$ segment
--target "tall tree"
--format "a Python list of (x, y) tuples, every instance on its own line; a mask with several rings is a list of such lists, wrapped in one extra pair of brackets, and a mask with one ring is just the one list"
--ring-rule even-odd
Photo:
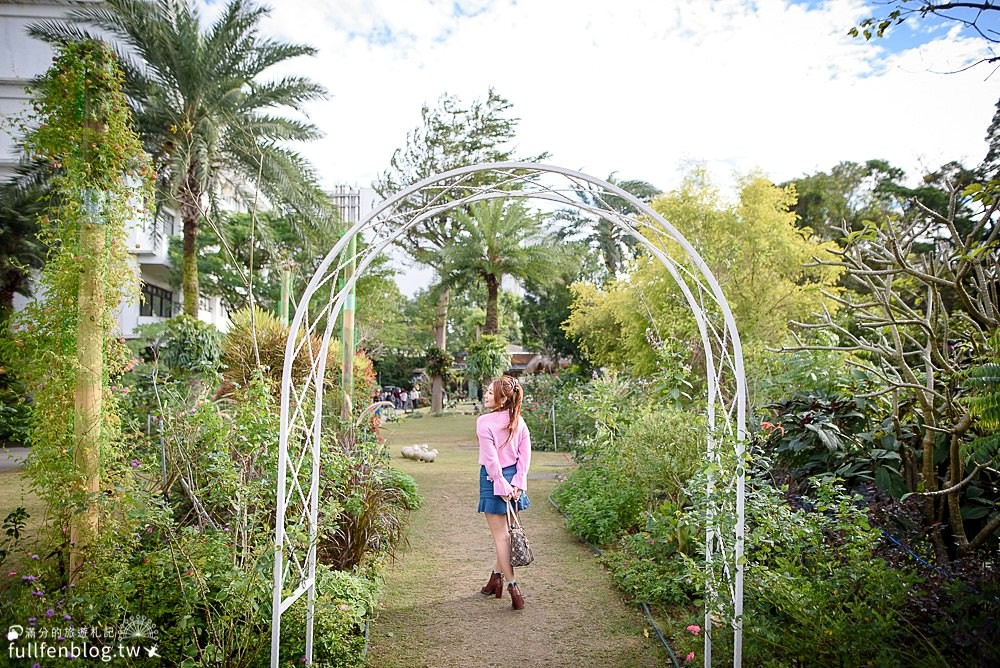
[[(560, 223), (559, 235), (563, 238), (585, 241), (590, 247), (600, 252), (607, 273), (606, 280), (613, 280), (628, 259), (635, 259), (639, 241), (629, 235), (607, 218), (598, 216), (595, 221), (593, 216), (582, 212), (578, 209), (568, 209), (559, 212), (557, 219)], [(627, 199), (616, 194), (601, 191), (594, 187), (580, 187), (576, 190), (576, 196), (584, 206), (599, 210), (609, 210), (626, 215), (638, 213), (636, 207)], [(606, 180), (647, 204), (662, 192), (650, 183), (640, 180), (619, 180), (612, 173)]]
[[(435, 108), (424, 105), (421, 111), (422, 125), (409, 133), (405, 146), (395, 151), (389, 168), (373, 186), (382, 197), (387, 197), (424, 178), (452, 169), (484, 162), (497, 162), (513, 160), (538, 161), (548, 157), (546, 153), (530, 157), (516, 157), (512, 144), (520, 119), (511, 115), (512, 104), (491, 88), (485, 101), (477, 100), (467, 105), (456, 97), (448, 94), (442, 95)], [(413, 227), (399, 240), (398, 245), (419, 263), (432, 267), (441, 275), (442, 267), (441, 252), (450, 245), (459, 228), (454, 216), (441, 215), (429, 219)], [(448, 309), (451, 292), (446, 281), (441, 280), (433, 326), (435, 346), (446, 350)], [(432, 380), (432, 411), (442, 411), (443, 379), (437, 377)], [(467, 188), (488, 185), (485, 175), (466, 181)], [(414, 210), (427, 205), (427, 198), (418, 196), (412, 199)], [(459, 199), (469, 190), (455, 190), (451, 199)], [(437, 192), (434, 196), (437, 203), (446, 203)]]
[(179, 208), (183, 223), (183, 287), (185, 312), (197, 317), (199, 292), (197, 240), (202, 217), (216, 211), (219, 200), (232, 196), (253, 206), (256, 188), (273, 204), (295, 207), (309, 220), (329, 204), (304, 158), (285, 146), (285, 142), (312, 140), (320, 134), (312, 124), (282, 116), (275, 111), (284, 108), (302, 112), (302, 104), (326, 94), (319, 85), (303, 77), (290, 76), (274, 81), (262, 80), (265, 70), (296, 57), (316, 53), (311, 47), (274, 41), (260, 35), (260, 23), (269, 11), (248, 0), (230, 0), (215, 23), (205, 31), (192, 0), (109, 0), (96, 6), (74, 9), (65, 21), (42, 21), (29, 27), (30, 34), (55, 44), (92, 37), (87, 25), (113, 38), (126, 73), (126, 88), (142, 141), (157, 170), (162, 202)]
[(807, 227), (824, 240), (836, 240), (842, 236), (841, 229), (845, 223), (850, 230), (861, 229), (866, 221), (885, 215), (900, 203), (895, 187), (905, 176), (903, 171), (882, 160), (869, 160), (864, 163), (846, 161), (838, 163), (828, 173), (822, 171), (783, 183), (782, 187), (794, 186), (797, 197), (793, 209), (798, 218), (797, 223), (800, 227)]
[[(836, 305), (820, 293), (822, 287), (838, 293), (835, 285), (841, 271), (830, 267), (805, 266), (816, 257), (825, 257), (837, 245), (805, 237), (795, 225), (793, 188), (778, 188), (759, 175), (745, 177), (737, 204), (725, 203), (702, 171), (689, 175), (679, 189), (653, 201), (652, 208), (674, 224), (697, 249), (717, 279), (731, 307), (747, 356), (782, 341), (788, 335), (788, 318), (806, 318), (825, 303), (833, 310)], [(601, 288), (591, 284), (574, 284), (575, 301), (565, 327), (595, 365), (617, 366), (641, 375), (653, 374), (661, 367), (657, 347), (690, 361), (698, 336), (695, 322), (683, 297), (665, 268), (648, 254), (642, 254), (631, 273)], [(671, 241), (664, 247), (670, 257), (683, 258), (686, 254)]]
[(459, 211), (454, 218), (461, 228), (453, 243), (445, 249), (442, 256), (447, 272), (446, 280), (452, 283), (473, 280), (481, 281), (485, 285), (487, 292), (484, 334), (498, 333), (500, 284), (505, 276), (542, 282), (560, 274), (562, 263), (558, 246), (546, 237), (540, 213), (530, 211), (521, 201), (507, 202), (503, 198), (471, 203), (469, 212)]

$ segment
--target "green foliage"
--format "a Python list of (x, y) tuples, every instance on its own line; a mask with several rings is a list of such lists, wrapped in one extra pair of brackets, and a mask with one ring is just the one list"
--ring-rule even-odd
[(479, 340), (470, 346), (466, 360), (465, 376), (481, 385), (487, 380), (498, 378), (510, 368), (510, 355), (507, 351), (507, 342), (502, 337), (495, 335), (483, 335)]
[[(747, 535), (744, 616), (744, 659), (755, 665), (792, 665), (803, 662), (816, 665), (869, 666), (913, 665), (906, 659), (920, 642), (908, 628), (904, 611), (908, 591), (918, 579), (906, 571), (893, 568), (876, 553), (882, 539), (879, 530), (870, 525), (866, 512), (855, 507), (856, 499), (846, 496), (831, 485), (819, 483), (812, 498), (801, 498), (792, 508), (777, 489), (767, 486), (748, 486), (747, 513), (749, 530)], [(913, 653), (926, 656), (926, 646)]]
[(585, 363), (586, 359), (573, 339), (569, 338), (562, 326), (571, 313), (570, 306), (573, 300), (573, 294), (568, 287), (571, 283), (578, 280), (578, 276), (573, 276), (568, 279), (555, 282), (548, 286), (537, 285), (530, 281), (526, 281), (526, 292), (518, 310), (523, 327), (523, 343), (526, 348), (539, 351), (555, 360), (566, 356), (577, 363)]
[[(574, 443), (580, 441), (593, 425), (592, 421), (587, 419), (578, 402), (572, 399), (573, 393), (584, 390), (585, 386), (577, 376), (566, 374), (555, 375), (545, 374), (536, 374), (520, 378), (524, 392), (524, 398), (522, 406), (522, 415), (532, 435), (532, 449), (537, 450), (549, 450), (553, 448), (553, 427), (556, 431), (555, 448), (564, 450), (572, 448)], [(551, 411), (554, 405), (555, 412), (555, 426), (554, 428)]]
[(599, 545), (611, 544), (622, 534), (640, 523), (647, 493), (630, 484), (626, 477), (620, 474), (613, 468), (600, 463), (592, 463), (578, 467), (571, 473), (567, 481), (560, 484), (552, 494), (553, 499), (567, 516), (567, 528), (575, 535), (589, 542)]
[(155, 360), (174, 373), (213, 372), (218, 370), (222, 359), (222, 334), (215, 326), (182, 313), (163, 322), (144, 326), (140, 332), (142, 339), (147, 342), (147, 350), (152, 350)]
[(901, 452), (912, 435), (910, 428), (898, 434), (891, 418), (872, 428), (866, 412), (867, 400), (855, 397), (827, 396), (806, 392), (766, 407), (775, 411), (774, 423), (764, 421), (765, 438), (777, 464), (790, 469), (795, 479), (802, 480), (815, 476), (836, 478), (844, 481), (849, 488), (854, 488), (864, 481), (876, 483), (884, 492), (900, 497), (905, 490), (901, 473)]
[(17, 547), (20, 542), (23, 533), (29, 516), (28, 512), (22, 507), (17, 507), (15, 510), (11, 511), (3, 521), (2, 528), (4, 535), (0, 544), (0, 566), (4, 563), (8, 557)]
[(13, 298), (15, 293), (32, 296), (31, 270), (42, 268), (47, 250), (38, 238), (38, 219), (49, 204), (49, 186), (45, 179), (47, 175), (43, 164), (29, 166), (22, 165), (14, 178), (0, 185), (0, 323), (5, 322), (13, 308)]
[(544, 233), (542, 214), (528, 210), (521, 201), (510, 202), (500, 198), (475, 202), (468, 206), (468, 212), (459, 209), (454, 215), (459, 227), (456, 237), (443, 252), (444, 269), (450, 286), (482, 281), (487, 288), (486, 313), (484, 333), (497, 334), (499, 325), (499, 290), (504, 276), (510, 276), (519, 280), (530, 279), (538, 283), (547, 283), (560, 273), (563, 263), (561, 248), (553, 243)]
[[(12, 370), (8, 367), (0, 371), (0, 445), (6, 444), (30, 445), (30, 440), (33, 420), (32, 413), (32, 406), (23, 383), (17, 380)], [(4, 347), (0, 344), (0, 355), (4, 354)]]
[[(421, 110), (422, 125), (408, 133), (406, 145), (394, 151), (390, 166), (374, 186), (380, 196), (387, 197), (423, 179), (455, 168), (482, 163), (510, 161), (539, 161), (547, 157), (546, 153), (534, 156), (515, 156), (514, 146), (519, 119), (511, 115), (512, 104), (491, 87), (485, 100), (474, 100), (468, 104), (453, 95), (443, 93), (434, 108), (425, 104)], [(451, 246), (460, 229), (457, 219), (451, 216), (442, 215), (428, 218), (408, 230), (396, 243), (417, 261), (441, 272), (443, 265), (442, 251)], [(458, 199), (468, 194), (469, 190), (491, 185), (488, 174), (473, 174), (463, 181), (463, 188), (454, 188), (447, 197)], [(411, 200), (414, 207), (421, 208), (431, 202), (423, 200), (432, 196), (436, 205), (444, 204), (439, 194), (416, 193)], [(501, 187), (517, 189), (520, 184), (508, 182)]]
[(970, 442), (964, 445), (964, 451), (968, 453), (967, 458), (978, 464), (986, 464), (994, 460), (1000, 450), (1000, 363), (998, 353), (1000, 349), (1000, 331), (991, 338), (992, 348), (991, 359), (972, 367), (965, 372), (963, 385), (970, 394), (963, 401), (970, 413), (976, 420), (975, 429), (976, 437)]
[(438, 346), (433, 345), (428, 347), (425, 353), (425, 362), (424, 364), (427, 375), (432, 377), (437, 376), (444, 378), (448, 376), (454, 363), (454, 356)]
[[(246, 385), (257, 369), (263, 370), (278, 393), (280, 393), (280, 383), (288, 337), (290, 332), (289, 328), (281, 323), (275, 315), (258, 307), (242, 309), (230, 316), (231, 326), (222, 342), (222, 360), (225, 367), (224, 375), (228, 381), (238, 385)], [(293, 364), (293, 377), (300, 381), (309, 371), (309, 355), (297, 355)], [(309, 344), (317, 355), (321, 344), (318, 340), (310, 340)]]
[[(245, 386), (259, 370), (263, 371), (275, 397), (280, 397), (280, 385), (290, 328), (280, 322), (276, 316), (255, 306), (254, 310), (245, 309), (231, 315), (231, 326), (222, 341), (223, 376), (232, 386)], [(376, 376), (371, 361), (363, 352), (356, 352), (353, 365), (354, 381), (352, 403), (356, 411), (370, 404)], [(342, 373), (342, 353), (339, 341), (331, 340), (327, 355), (324, 381), (328, 388), (338, 388), (326, 395), (327, 409), (338, 416), (343, 398), (340, 389)], [(311, 354), (303, 348), (292, 362), (292, 381), (298, 383), (310, 373), (313, 358), (319, 354), (321, 342), (317, 336), (310, 336), (305, 343), (306, 335), (300, 332), (298, 346), (310, 346)]]
[[(45, 501), (56, 531), (62, 531), (77, 513), (96, 506), (106, 513), (115, 508), (122, 460), (117, 399), (108, 390), (110, 376), (123, 370), (129, 353), (115, 336), (117, 304), (138, 299), (138, 286), (126, 246), (126, 223), (141, 215), (135, 205), (151, 199), (149, 163), (133, 130), (122, 86), (124, 80), (109, 46), (94, 41), (61, 46), (54, 64), (38, 82), (32, 94), (35, 128), (25, 135), (24, 145), (31, 158), (51, 168), (52, 205), (39, 221), (39, 241), (46, 249), (48, 261), (36, 280), (38, 298), (11, 319), (12, 334), (4, 340), (4, 358), (11, 361), (16, 376), (33, 400), (30, 441), (34, 447), (25, 467), (33, 488)], [(98, 436), (101, 472), (99, 494), (90, 496), (83, 488), (84, 474), (74, 466), (74, 394), (81, 371), (77, 357), (77, 335), (82, 309), (103, 301), (105, 311), (82, 327), (103, 341), (100, 366), (104, 376), (86, 390), (98, 400), (100, 426), (89, 433)], [(81, 275), (100, 276), (94, 302), (79, 303)], [(95, 247), (83, 252), (83, 236)], [(70, 548), (60, 540), (59, 553)]]
[[(835, 245), (812, 239), (795, 225), (794, 189), (778, 188), (756, 174), (744, 178), (738, 203), (725, 205), (702, 173), (691, 174), (679, 189), (655, 200), (651, 206), (673, 224), (692, 243), (717, 278), (738, 323), (745, 351), (780, 343), (787, 334), (790, 320), (805, 320), (824, 306), (834, 312), (837, 306), (821, 294), (821, 288), (834, 293), (841, 269), (814, 265), (813, 257), (824, 257)], [(699, 368), (691, 352), (701, 344), (688, 305), (665, 268), (657, 261), (643, 254), (628, 276), (601, 287), (581, 283), (572, 287), (576, 297), (565, 328), (595, 365), (624, 369), (636, 375), (649, 375), (659, 368), (653, 341), (685, 353), (692, 368)], [(655, 241), (668, 256), (683, 261), (687, 253), (676, 243)]]
[[(85, 576), (75, 588), (65, 588), (57, 558), (24, 556), (24, 580), (0, 579), (0, 594), (6, 604), (0, 612), (0, 624), (45, 624), (47, 609), (90, 627), (106, 626), (141, 614), (158, 629), (157, 644), (165, 664), (193, 666), (264, 666), (269, 652), (273, 572), (273, 510), (279, 428), (278, 415), (266, 381), (259, 374), (223, 401), (212, 401), (199, 385), (175, 384), (161, 388), (164, 462), (167, 477), (162, 479), (159, 445), (132, 435), (125, 474), (116, 480), (115, 510)], [(398, 540), (399, 533), (369, 534), (361, 560), (371, 568), (337, 572), (322, 563), (317, 566), (316, 660), (336, 665), (362, 665), (363, 627), (372, 614), (379, 592), (381, 559), (393, 550), (386, 540)], [(405, 516), (406, 509), (418, 507), (421, 500), (410, 477), (389, 469), (373, 442), (365, 441), (368, 457), (341, 456), (340, 465), (350, 476), (325, 468), (322, 482), (324, 531), (358, 522), (354, 514), (368, 502), (367, 517), (385, 516), (367, 524), (383, 530), (391, 517)], [(301, 605), (290, 609), (282, 628), (282, 660), (298, 662), (303, 653), (304, 612)], [(391, 506), (371, 507), (375, 497), (395, 501)], [(127, 639), (115, 638), (103, 641), (108, 648)], [(378, 488), (390, 490), (375, 496), (367, 491)]]
[[(611, 210), (620, 214), (635, 216), (639, 213), (634, 204), (623, 197), (612, 192), (588, 185), (577, 187), (575, 194), (581, 205), (589, 209), (586, 215), (576, 209), (567, 209), (559, 211), (556, 217), (560, 223), (558, 233), (560, 239), (570, 239), (585, 245), (587, 251), (598, 251), (604, 266), (604, 280), (613, 280), (629, 261), (635, 259), (640, 242), (606, 218), (592, 219), (593, 211)], [(646, 204), (663, 192), (650, 183), (639, 180), (619, 180), (612, 174), (607, 177), (607, 182), (622, 189)]]
[(605, 553), (602, 561), (609, 566), (617, 584), (627, 595), (637, 601), (660, 605), (684, 605), (699, 597), (699, 592), (690, 575), (691, 563), (680, 555), (690, 554), (698, 547), (693, 539), (700, 535), (690, 516), (668, 502), (664, 502), (654, 513), (650, 513), (646, 527), (636, 533), (623, 536), (614, 550)]
[(184, 312), (196, 317), (199, 293), (196, 248), (201, 214), (207, 209), (214, 213), (219, 199), (234, 194), (244, 200), (248, 208), (256, 208), (256, 190), (228, 188), (232, 182), (255, 185), (271, 204), (291, 206), (308, 222), (327, 217), (330, 205), (305, 160), (286, 143), (316, 139), (316, 127), (301, 119), (285, 117), (275, 110), (283, 107), (300, 112), (305, 102), (323, 97), (323, 88), (301, 76), (287, 76), (274, 82), (263, 79), (264, 70), (294, 58), (315, 53), (313, 48), (266, 38), (260, 28), (269, 10), (248, 0), (229, 0), (212, 27), (204, 28), (195, 4), (190, 2), (152, 3), (135, 0), (110, 0), (99, 7), (81, 7), (67, 13), (71, 23), (48, 21), (29, 26), (29, 33), (54, 44), (90, 36), (87, 26), (119, 43), (130, 77), (129, 90), (137, 125), (159, 175), (160, 202), (178, 206), (189, 250), (184, 257)]
[(685, 485), (700, 468), (703, 447), (704, 420), (687, 412), (662, 407), (617, 378), (610, 378), (592, 381), (587, 392), (573, 391), (580, 412), (592, 418), (590, 437), (575, 445), (575, 455), (583, 463), (553, 492), (553, 497), (567, 516), (569, 529), (584, 539), (597, 544), (611, 544), (624, 534), (634, 532), (642, 528), (644, 515), (652, 508), (682, 508), (686, 502)]
[(334, 448), (322, 454), (322, 523), (325, 527), (319, 539), (318, 558), (337, 570), (348, 570), (361, 566), (369, 566), (394, 554), (394, 548), (402, 538), (408, 511), (422, 503), (411, 477), (390, 468), (384, 448), (375, 444), (362, 442), (345, 449)]

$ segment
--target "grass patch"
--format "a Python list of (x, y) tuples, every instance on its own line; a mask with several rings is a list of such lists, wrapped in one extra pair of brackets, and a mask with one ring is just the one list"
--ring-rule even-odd
[(3, 564), (4, 571), (18, 571), (25, 556), (25, 551), (35, 551), (39, 535), (45, 524), (46, 509), (43, 501), (30, 490), (28, 480), (17, 470), (0, 472), (0, 522), (18, 507), (24, 507), (29, 515), (21, 540), (17, 548)]
[(406, 417), (399, 421), (386, 424), (381, 429), (381, 433), (391, 448), (395, 450), (406, 445), (421, 443), (427, 443), (431, 448), (446, 445), (476, 444), (475, 425), (476, 415), (447, 414), (429, 419), (415, 419)]

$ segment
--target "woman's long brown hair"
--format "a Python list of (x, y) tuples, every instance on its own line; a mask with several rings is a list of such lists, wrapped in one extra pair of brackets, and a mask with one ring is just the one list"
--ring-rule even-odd
[(497, 406), (495, 411), (508, 410), (509, 422), (507, 428), (509, 432), (508, 437), (501, 447), (505, 446), (512, 440), (520, 421), (523, 396), (523, 389), (517, 379), (511, 376), (505, 375), (493, 382), (492, 387)]

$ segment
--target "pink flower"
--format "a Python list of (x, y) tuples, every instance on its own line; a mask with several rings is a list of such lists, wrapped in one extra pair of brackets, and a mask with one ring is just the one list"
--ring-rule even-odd
[(701, 627), (697, 625), (690, 625), (686, 627), (688, 631), (695, 635), (699, 634), (701, 630)]
[(686, 656), (685, 661), (686, 663), (691, 662), (694, 660), (695, 656), (695, 652), (692, 651)]
[(346, 604), (341, 604), (338, 606), (340, 610), (345, 611), (349, 610), (350, 608), (350, 606)]

